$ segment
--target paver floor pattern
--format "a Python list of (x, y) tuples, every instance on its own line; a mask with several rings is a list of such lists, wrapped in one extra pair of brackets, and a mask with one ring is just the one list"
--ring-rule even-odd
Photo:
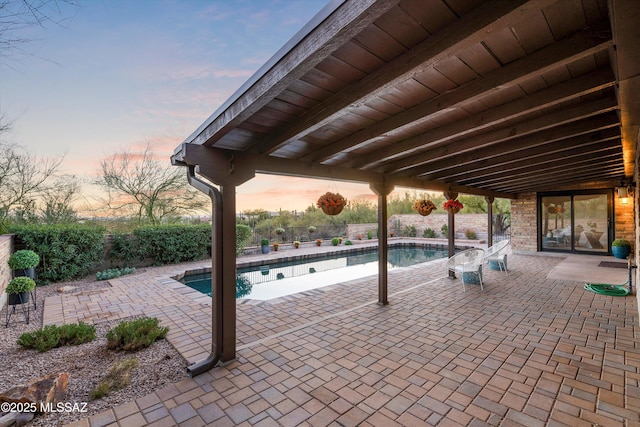
[[(390, 272), (390, 305), (377, 305), (377, 279), (373, 277), (313, 291), (271, 302), (238, 304), (238, 345), (237, 360), (201, 375), (164, 388), (128, 404), (74, 423), (73, 426), (196, 425), (235, 426), (519, 426), (640, 426), (640, 351), (637, 340), (639, 330), (635, 297), (611, 297), (584, 291), (582, 282), (548, 279), (546, 274), (563, 259), (554, 257), (510, 255), (508, 275), (497, 271), (485, 271), (485, 291), (470, 285), (464, 293), (460, 281), (444, 278), (441, 262)], [(51, 302), (50, 317), (57, 320), (56, 309), (65, 313), (61, 321), (95, 317), (98, 309), (117, 315), (133, 312), (159, 316), (174, 331), (169, 340), (189, 358), (199, 358), (210, 344), (210, 307), (183, 288), (166, 281), (167, 270), (156, 277), (113, 280), (114, 289), (86, 298), (67, 296)], [(140, 288), (145, 302), (120, 293), (127, 289)], [(159, 289), (161, 279), (169, 285)]]

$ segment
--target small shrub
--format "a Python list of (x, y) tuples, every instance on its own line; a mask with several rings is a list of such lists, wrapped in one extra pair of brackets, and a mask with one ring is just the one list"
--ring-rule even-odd
[(348, 246), (353, 245), (353, 242), (350, 240), (346, 240), (345, 242), (345, 246)]
[(335, 238), (332, 238), (331, 242), (333, 246), (337, 246), (340, 242), (340, 241), (338, 237), (333, 237)]
[(475, 240), (477, 239), (477, 235), (473, 230), (467, 229), (465, 231), (465, 237), (470, 240)]
[(19, 337), (17, 343), (21, 346), (34, 349), (40, 352), (45, 352), (53, 348), (68, 345), (78, 345), (92, 341), (96, 338), (96, 334), (94, 326), (80, 322), (77, 324), (68, 324), (60, 326), (52, 325), (48, 325), (38, 330), (24, 333)]
[(124, 321), (120, 323), (114, 328), (109, 331), (106, 336), (107, 340), (107, 348), (116, 350), (135, 351), (151, 346), (157, 339), (165, 338), (168, 332), (168, 327), (159, 327), (159, 320), (156, 318), (149, 318), (145, 317), (129, 321)]
[(18, 276), (11, 280), (7, 286), (5, 290), (7, 294), (18, 294), (31, 291), (35, 288), (36, 284), (34, 280), (28, 277), (24, 276)]
[(370, 230), (368, 230), (367, 233), (367, 237), (368, 239), (372, 239), (373, 235), (373, 232)]
[(121, 269), (119, 268), (109, 269), (102, 271), (96, 273), (96, 280), (100, 281), (107, 280), (119, 277), (123, 275), (132, 274), (136, 269), (132, 267), (125, 267)]
[(434, 230), (430, 228), (426, 228), (423, 232), (423, 237), (428, 238), (435, 238), (436, 236), (436, 234)]
[(40, 262), (40, 258), (38, 254), (33, 251), (29, 250), (19, 250), (10, 255), (8, 262), (9, 267), (14, 270), (20, 270), (32, 268), (36, 267)]
[(125, 359), (114, 364), (109, 372), (91, 392), (90, 396), (92, 400), (99, 399), (108, 395), (113, 391), (122, 389), (130, 383), (130, 379), (131, 371), (139, 366), (138, 360), (134, 357), (132, 358)]
[(443, 224), (441, 228), (441, 232), (443, 236), (447, 237), (448, 235), (448, 226), (447, 224)]
[(415, 226), (413, 225), (408, 225), (404, 227), (402, 234), (407, 237), (416, 237), (417, 235), (417, 230)]
[(614, 247), (616, 246), (625, 247), (631, 247), (631, 243), (629, 240), (623, 239), (615, 239), (612, 243), (611, 245)]
[(269, 244), (269, 239), (265, 238), (262, 238), (261, 241), (261, 246), (268, 246)]

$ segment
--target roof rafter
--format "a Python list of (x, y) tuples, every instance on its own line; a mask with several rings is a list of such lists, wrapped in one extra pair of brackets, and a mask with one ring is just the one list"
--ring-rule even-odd
[(357, 103), (364, 103), (418, 73), (433, 66), (443, 59), (460, 50), (480, 42), (490, 33), (524, 19), (532, 12), (555, 2), (555, 0), (491, 0), (472, 12), (403, 54), (387, 64), (336, 94), (326, 99), (313, 109), (305, 114), (300, 120), (282, 128), (278, 132), (264, 140), (258, 151), (264, 154), (272, 153), (281, 147), (327, 124), (351, 105)]

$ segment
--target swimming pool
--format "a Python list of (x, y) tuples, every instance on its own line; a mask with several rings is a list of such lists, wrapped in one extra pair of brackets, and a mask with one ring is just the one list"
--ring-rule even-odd
[[(250, 267), (238, 268), (236, 282), (236, 297), (258, 300), (268, 300), (330, 285), (377, 274), (378, 270), (378, 253), (376, 248), (365, 252), (346, 253), (330, 256), (325, 256), (319, 259), (307, 259), (281, 262)], [(440, 248), (404, 247), (400, 246), (388, 248), (388, 269), (391, 270), (430, 261), (448, 256), (447, 248)], [(180, 281), (186, 285), (206, 295), (211, 295), (211, 278), (209, 272), (199, 274), (187, 274)]]

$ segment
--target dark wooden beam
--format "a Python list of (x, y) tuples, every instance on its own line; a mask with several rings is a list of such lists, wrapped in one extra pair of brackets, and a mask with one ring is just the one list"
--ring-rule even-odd
[(268, 138), (260, 145), (259, 152), (267, 154), (275, 151), (290, 142), (301, 138), (334, 120), (354, 103), (365, 103), (415, 75), (434, 66), (440, 61), (461, 50), (482, 42), (488, 34), (507, 28), (528, 17), (532, 13), (552, 4), (555, 0), (493, 0), (484, 2), (482, 6), (461, 18), (379, 69), (322, 102), (297, 121), (283, 128), (276, 134)]
[(291, 176), (365, 183), (376, 185), (383, 183), (390, 186), (396, 185), (412, 188), (420, 188), (432, 191), (457, 191), (462, 193), (503, 198), (515, 198), (516, 194), (506, 193), (499, 193), (463, 186), (458, 186), (436, 181), (403, 177), (389, 176), (375, 172), (318, 164), (254, 153), (233, 151), (193, 144), (184, 143), (181, 147), (172, 157), (172, 164), (177, 165), (192, 165), (197, 167), (198, 172), (216, 185), (238, 185), (254, 177), (256, 173)]
[[(324, 161), (343, 150), (352, 150), (360, 145), (384, 137), (388, 137), (388, 133), (402, 129), (407, 126), (420, 124), (445, 109), (463, 105), (495, 91), (497, 87), (513, 86), (545, 72), (594, 53), (594, 45), (597, 52), (605, 50), (610, 46), (610, 42), (596, 41), (590, 32), (583, 32), (570, 39), (560, 42), (468, 83), (366, 128), (303, 157), (302, 160)], [(610, 71), (602, 71), (588, 74), (571, 81), (482, 113), (482, 121), (475, 115), (467, 120), (449, 125), (406, 140), (397, 142), (367, 155), (359, 155), (343, 165), (347, 166), (372, 168), (376, 166), (378, 159), (388, 159), (398, 155), (409, 156), (417, 149), (423, 149), (431, 145), (453, 139), (471, 131), (475, 133), (487, 127), (523, 116), (538, 108), (545, 108), (573, 98), (597, 91), (613, 85), (615, 81)]]
[(416, 176), (426, 175), (444, 169), (475, 161), (481, 158), (486, 158), (511, 152), (517, 149), (529, 148), (533, 146), (546, 144), (561, 139), (594, 132), (616, 126), (618, 121), (614, 113), (609, 112), (616, 108), (615, 100), (609, 99), (605, 101), (600, 100), (590, 104), (580, 104), (575, 107), (536, 118), (460, 141), (456, 141), (411, 157), (387, 165), (379, 171), (385, 173), (393, 173), (403, 171), (403, 175)]
[(607, 165), (607, 168), (618, 165), (622, 162), (621, 155), (621, 151), (618, 147), (608, 149), (578, 156), (573, 156), (561, 157), (547, 162), (515, 169), (487, 177), (478, 177), (461, 180), (458, 183), (471, 186), (489, 186), (498, 185), (505, 182), (514, 183), (513, 177), (517, 176), (520, 181), (535, 180), (541, 173), (546, 174), (556, 171), (567, 171), (568, 173), (575, 172), (584, 167), (593, 167), (594, 164)]
[(532, 165), (540, 165), (556, 158), (572, 157), (615, 148), (620, 149), (620, 132), (618, 128), (613, 127), (593, 134), (581, 135), (556, 141), (551, 143), (513, 151), (502, 155), (498, 155), (488, 158), (483, 158), (471, 164), (456, 167), (429, 174), (429, 179), (433, 179), (449, 181), (461, 179), (473, 179), (505, 173), (514, 173), (520, 168)]

